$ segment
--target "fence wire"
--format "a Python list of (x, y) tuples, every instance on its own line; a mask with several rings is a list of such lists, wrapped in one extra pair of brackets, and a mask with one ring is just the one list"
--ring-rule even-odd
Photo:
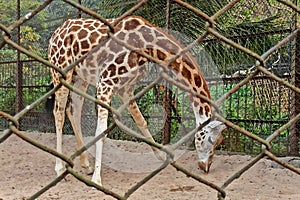
[[(6, 112), (0, 111), (0, 117), (5, 119), (9, 124), (9, 128), (5, 130), (0, 139), (1, 146), (7, 138), (14, 134), (38, 148), (61, 159), (66, 162), (66, 169), (63, 174), (53, 180), (47, 185), (28, 199), (35, 199), (62, 180), (69, 174), (87, 185), (95, 188), (117, 199), (126, 199), (132, 195), (136, 190), (145, 184), (162, 170), (168, 166), (172, 166), (189, 177), (212, 188), (218, 192), (218, 199), (224, 199), (226, 196), (226, 188), (261, 159), (266, 156), (286, 168), (300, 175), (300, 169), (293, 166), (281, 160), (272, 153), (272, 141), (280, 136), (282, 132), (297, 124), (300, 118), (299, 110), (295, 110), (289, 120), (266, 137), (261, 137), (231, 121), (225, 119), (219, 112), (219, 107), (223, 105), (224, 101), (236, 93), (244, 86), (251, 83), (256, 77), (265, 76), (270, 80), (280, 84), (289, 89), (294, 95), (295, 105), (299, 104), (299, 99), (300, 89), (298, 84), (299, 80), (299, 76), (295, 76), (295, 80), (288, 82), (283, 78), (266, 68), (266, 64), (269, 59), (288, 43), (298, 40), (300, 32), (299, 24), (296, 24), (288, 34), (276, 44), (262, 52), (257, 52), (255, 48), (247, 47), (247, 44), (233, 37), (228, 37), (223, 33), (218, 25), (225, 19), (221, 16), (232, 14), (233, 7), (239, 5), (240, 1), (236, 0), (232, 1), (214, 13), (206, 13), (206, 10), (191, 4), (179, 0), (175, 0), (168, 2), (177, 8), (183, 9), (188, 13), (199, 17), (199, 24), (203, 25), (203, 32), (192, 42), (183, 49), (181, 53), (189, 50), (197, 44), (201, 43), (205, 40), (215, 40), (221, 45), (227, 45), (229, 50), (233, 50), (238, 51), (250, 60), (255, 64), (249, 67), (246, 75), (233, 87), (225, 94), (213, 102), (208, 99), (204, 99), (211, 103), (216, 110), (215, 117), (226, 124), (230, 128), (242, 134), (246, 137), (259, 143), (261, 147), (261, 153), (254, 158), (241, 169), (235, 173), (230, 177), (220, 186), (208, 181), (186, 169), (174, 161), (174, 150), (187, 141), (201, 126), (193, 130), (174, 144), (167, 146), (149, 140), (127, 126), (116, 117), (110, 127), (104, 132), (80, 149), (75, 152), (69, 157), (39, 143), (20, 131), (18, 122), (32, 110), (36, 108), (63, 85), (73, 91), (98, 104), (102, 105), (101, 102), (90, 95), (74, 88), (65, 81), (66, 73), (71, 69), (75, 67), (84, 57), (62, 70), (53, 65), (49, 62), (31, 51), (27, 48), (21, 46), (12, 39), (14, 31), (23, 24), (29, 21), (54, 2), (51, 0), (47, 0), (36, 9), (26, 15), (8, 26), (0, 23), (0, 28), (3, 33), (0, 45), (0, 49), (7, 45), (43, 64), (59, 72), (61, 76), (60, 80), (61, 84), (57, 86), (13, 116)], [(109, 133), (117, 126), (127, 134), (136, 138), (167, 153), (168, 157), (162, 165), (132, 186), (125, 194), (118, 194), (102, 186), (97, 185), (74, 170), (74, 159), (97, 142), (100, 138)], [(114, 24), (110, 24), (106, 21), (105, 17), (71, 0), (64, 0), (64, 2), (76, 8), (81, 12), (99, 20), (108, 25), (109, 29), (113, 30)], [(186, 90), (185, 86), (173, 80), (166, 74), (162, 73), (158, 78), (137, 94), (135, 95), (134, 100), (143, 95), (156, 84), (159, 79), (164, 79), (182, 89), (191, 93), (196, 92)], [(299, 5), (295, 2), (278, 0), (276, 5), (287, 10), (295, 15), (295, 21), (300, 13)], [(147, 8), (147, 3), (151, 3), (151, 1), (143, 0), (144, 1), (134, 2), (135, 5), (118, 17), (119, 21), (141, 9)], [(103, 105), (112, 113), (116, 116), (120, 116), (122, 111), (128, 106), (124, 103), (119, 109), (115, 109), (109, 106)], [(114, 40), (130, 49), (135, 49), (126, 43), (117, 39), (112, 32), (108, 31), (109, 37)], [(299, 59), (299, 49), (300, 44), (294, 43), (294, 48), (297, 52), (293, 55), (295, 60)], [(146, 54), (139, 52), (143, 56), (157, 63), (161, 62)], [(262, 9), (257, 15), (261, 15), (269, 10)], [(170, 64), (179, 54), (174, 56), (169, 62)], [(246, 7), (247, 3), (242, 5)]]

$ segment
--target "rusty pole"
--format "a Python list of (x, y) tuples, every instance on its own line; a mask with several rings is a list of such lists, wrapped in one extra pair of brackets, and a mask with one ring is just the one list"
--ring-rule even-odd
[[(295, 86), (299, 88), (300, 88), (300, 35), (298, 34), (295, 39), (294, 42), (294, 51), (292, 69), (292, 80)], [(299, 139), (300, 133), (299, 135), (300, 129), (300, 121), (297, 121), (292, 127), (290, 138), (290, 150), (289, 155), (292, 156), (299, 156)], [(291, 118), (295, 117), (300, 111), (300, 94), (296, 92), (293, 92), (292, 99), (292, 107)], [(300, 28), (299, 27), (299, 14), (295, 12), (295, 16), (294, 29)], [(297, 6), (297, 0), (294, 2)]]
[[(164, 83), (166, 84), (164, 88), (164, 100), (163, 100), (166, 116), (166, 118), (164, 126), (164, 130), (162, 139), (162, 143), (165, 144), (169, 144), (170, 142), (171, 134), (171, 118), (172, 114), (171, 112), (172, 94), (172, 89), (169, 83), (168, 82)], [(170, 0), (167, 0), (167, 6), (166, 4), (167, 9), (166, 16), (166, 28), (167, 32), (169, 30), (170, 22)]]
[[(22, 90), (23, 86), (22, 84), (23, 72), (21, 58), (20, 52), (21, 51), (17, 50), (17, 69), (16, 86), (16, 112), (20, 112), (24, 107), (23, 94)], [(20, 19), (20, 0), (17, 0), (17, 18)], [(17, 33), (17, 43), (20, 47), (20, 26), (18, 26)]]
[[(78, 10), (78, 18), (81, 18), (82, 16), (82, 12), (79, 8)], [(82, 5), (81, 0), (78, 0), (78, 4), (80, 4), (81, 6), (81, 3)]]

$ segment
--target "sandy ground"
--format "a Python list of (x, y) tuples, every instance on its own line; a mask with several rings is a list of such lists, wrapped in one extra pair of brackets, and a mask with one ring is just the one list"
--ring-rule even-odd
[[(32, 195), (56, 177), (54, 169), (55, 161), (54, 157), (28, 144), (15, 136), (11, 136), (10, 138), (0, 145), (0, 200), (21, 199), (26, 199)], [(287, 199), (296, 200), (300, 199), (300, 176), (286, 169), (283, 169), (273, 162), (267, 159), (263, 159), (248, 171), (226, 188), (226, 200), (255, 200), (272, 200)], [(109, 189), (120, 194), (124, 194), (130, 186), (137, 182), (147, 175), (152, 170), (160, 164), (152, 155), (147, 145), (140, 143), (107, 140), (104, 149), (104, 164), (102, 173), (103, 181), (103, 185)], [(217, 192), (209, 187), (185, 176), (182, 172), (177, 172), (173, 167), (169, 166), (136, 191), (129, 199), (135, 200), (144, 199), (158, 200), (160, 199), (167, 200), (180, 199), (178, 200), (209, 199), (217, 199)], [(178, 162), (186, 168), (194, 173), (196, 173), (217, 185), (221, 186), (227, 179), (246, 164), (251, 158), (250, 156), (232, 155), (217, 155), (214, 159), (210, 174), (206, 175), (199, 171), (196, 164), (196, 154), (192, 151), (179, 151)], [(113, 198), (91, 188), (80, 182), (69, 174), (66, 179), (62, 181), (39, 197), (39, 199), (100, 199), (109, 200)], [(26, 133), (31, 137), (51, 147), (55, 148), (55, 134)], [(76, 148), (74, 137), (70, 136), (64, 136), (64, 152), (69, 156)], [(75, 159), (75, 168), (78, 172), (82, 172), (79, 163), (79, 159)], [(91, 163), (94, 156), (90, 156)]]

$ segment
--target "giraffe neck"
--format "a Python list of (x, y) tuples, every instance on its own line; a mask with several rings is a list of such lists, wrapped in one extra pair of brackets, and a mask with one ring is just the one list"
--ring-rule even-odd
[[(129, 39), (127, 43), (131, 44), (135, 47), (141, 48), (144, 52), (159, 60), (167, 61), (183, 49), (182, 45), (178, 43), (176, 39), (172, 36), (166, 33), (161, 29), (138, 17), (128, 18), (128, 21), (119, 26), (121, 31), (123, 27), (123, 29), (130, 31), (133, 30), (137, 33), (139, 33), (139, 36), (132, 33), (132, 37), (128, 37)], [(200, 68), (197, 63), (193, 57), (190, 53), (185, 53), (179, 57), (173, 62), (169, 66), (175, 75), (175, 79), (192, 90), (198, 94), (200, 94), (209, 99), (211, 99), (210, 93), (205, 79), (200, 71)], [(211, 118), (211, 107), (209, 103), (198, 97), (194, 97), (190, 95), (190, 99), (192, 103), (193, 110), (196, 118), (196, 123), (197, 125), (201, 124)], [(145, 39), (141, 41), (141, 35)]]

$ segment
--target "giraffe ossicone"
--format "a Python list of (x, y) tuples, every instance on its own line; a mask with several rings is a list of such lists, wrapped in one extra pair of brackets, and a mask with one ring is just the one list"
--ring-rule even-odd
[[(113, 39), (108, 37), (106, 25), (99, 21), (91, 19), (81, 19), (69, 19), (57, 29), (53, 34), (50, 40), (49, 47), (49, 60), (59, 68), (63, 69), (87, 53), (87, 57), (73, 69), (67, 72), (66, 77), (66, 82), (75, 84), (75, 87), (85, 92), (89, 84), (96, 86), (96, 96), (103, 104), (110, 105), (111, 98), (116, 95), (120, 96), (123, 102), (130, 102), (127, 108), (139, 129), (145, 137), (153, 140), (151, 133), (148, 129), (146, 121), (140, 111), (135, 101), (131, 101), (133, 94), (133, 85), (145, 75), (145, 63), (150, 62), (148, 58), (135, 51), (130, 50)], [(114, 28), (115, 29), (114, 36), (118, 39), (124, 42), (159, 61), (167, 61), (183, 49), (183, 46), (173, 37), (144, 19), (137, 16), (130, 16), (121, 20)], [(55, 103), (53, 113), (54, 113), (57, 138), (57, 151), (62, 153), (62, 130), (65, 118), (65, 111), (71, 122), (77, 142), (78, 149), (83, 146), (83, 139), (81, 129), (81, 115), (83, 102), (84, 98), (77, 94), (68, 90), (64, 85), (55, 92)], [(197, 93), (211, 99), (207, 84), (196, 61), (190, 53), (185, 53), (181, 55), (167, 67), (162, 65), (162, 67), (170, 72), (175, 80), (183, 84), (184, 86)], [(199, 157), (198, 164), (201, 169), (208, 173), (210, 167), (216, 146), (221, 143), (222, 137), (221, 131), (226, 127), (221, 123), (216, 121), (211, 121), (210, 123), (195, 134), (195, 146)], [(200, 125), (212, 117), (212, 108), (210, 104), (197, 96), (189, 94), (189, 98), (193, 109), (196, 121), (196, 125)], [(96, 154), (95, 164), (92, 181), (101, 185), (101, 165), (103, 144), (105, 137), (102, 137), (96, 144)], [(98, 105), (97, 107), (98, 115), (96, 133), (96, 137), (107, 129), (108, 110)], [(92, 169), (88, 160), (87, 152), (83, 152), (80, 157), (81, 165), (91, 173)], [(57, 158), (55, 169), (58, 175), (64, 171), (63, 162)], [(55, 86), (59, 84), (59, 73), (52, 69), (52, 74), (53, 82)], [(155, 148), (152, 148), (157, 157), (164, 158), (162, 152)], [(67, 101), (70, 94), (72, 102), (67, 105)]]

